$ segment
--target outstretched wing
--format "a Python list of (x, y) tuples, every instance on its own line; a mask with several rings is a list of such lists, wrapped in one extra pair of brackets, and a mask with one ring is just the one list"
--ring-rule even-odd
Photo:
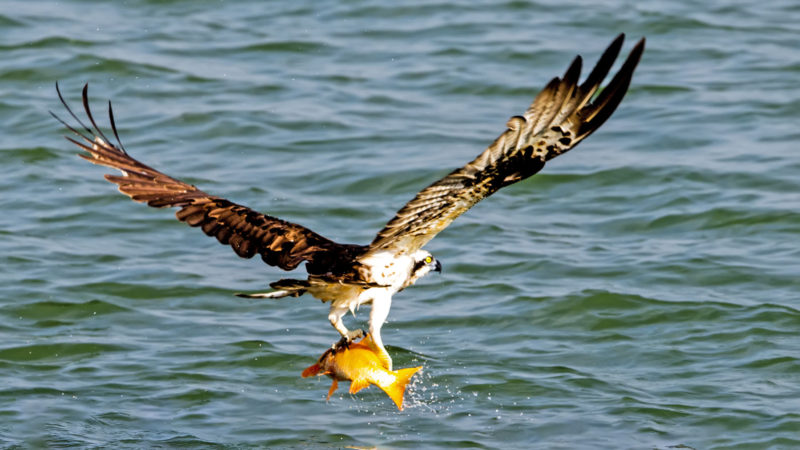
[(84, 86), (82, 95), (84, 109), (92, 127), (86, 126), (67, 105), (56, 83), (56, 88), (60, 99), (69, 113), (86, 132), (79, 131), (51, 112), (53, 116), (80, 138), (65, 137), (88, 153), (78, 155), (92, 163), (120, 170), (122, 175), (105, 175), (106, 180), (118, 185), (121, 192), (138, 202), (144, 202), (153, 207), (180, 207), (175, 216), (192, 227), (200, 227), (205, 234), (216, 237), (220, 243), (231, 246), (238, 256), (246, 258), (259, 254), (267, 264), (291, 271), (304, 261), (308, 261), (307, 269), (312, 273), (327, 273), (338, 263), (349, 260), (364, 247), (338, 244), (302, 226), (260, 213), (220, 197), (207, 194), (194, 186), (168, 176), (140, 162), (128, 155), (119, 139), (110, 102), (109, 107), (109, 118), (117, 145), (112, 144), (95, 123), (88, 102), (88, 85)]
[(476, 203), (504, 187), (524, 179), (540, 171), (547, 161), (569, 150), (601, 126), (619, 105), (628, 88), (635, 68), (644, 49), (644, 38), (638, 42), (619, 71), (605, 89), (591, 102), (619, 53), (625, 36), (621, 33), (609, 46), (585, 81), (578, 85), (582, 62), (581, 57), (577, 56), (562, 78), (554, 78), (538, 95), (523, 116), (512, 117), (507, 124), (508, 129), (474, 160), (424, 189), (400, 210), (377, 235), (369, 247), (370, 251), (389, 250), (395, 252), (412, 252), (420, 248)]

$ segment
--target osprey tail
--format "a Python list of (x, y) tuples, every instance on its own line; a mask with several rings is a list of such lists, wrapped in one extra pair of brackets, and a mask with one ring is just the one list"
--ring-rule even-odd
[(275, 291), (263, 293), (248, 294), (242, 293), (237, 293), (234, 295), (245, 298), (274, 298), (274, 299), (286, 297), (298, 297), (302, 295), (307, 291), (309, 284), (307, 280), (282, 279), (270, 284), (270, 285)]

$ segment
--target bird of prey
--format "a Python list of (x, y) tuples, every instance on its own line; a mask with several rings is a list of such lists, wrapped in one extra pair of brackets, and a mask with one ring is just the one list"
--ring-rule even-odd
[(329, 320), (342, 337), (337, 345), (344, 345), (364, 335), (364, 330), (347, 330), (341, 318), (349, 311), (354, 312), (360, 305), (371, 304), (369, 331), (389, 369), (392, 360), (383, 345), (380, 332), (389, 312), (393, 295), (411, 285), (431, 271), (441, 271), (441, 263), (422, 247), (468, 209), (501, 188), (525, 179), (540, 171), (547, 161), (568, 151), (600, 127), (615, 110), (626, 93), (644, 48), (644, 38), (638, 42), (609, 84), (600, 91), (600, 85), (609, 72), (622, 47), (624, 35), (620, 34), (608, 47), (586, 79), (579, 84), (582, 60), (578, 55), (561, 78), (553, 78), (536, 97), (524, 114), (512, 117), (507, 123), (507, 129), (475, 159), (422, 190), (393, 217), (368, 245), (340, 244), (300, 225), (261, 213), (221, 197), (210, 194), (148, 166), (129, 155), (119, 139), (110, 102), (108, 106), (109, 120), (115, 139), (115, 144), (98, 127), (90, 110), (86, 85), (82, 91), (83, 106), (91, 127), (82, 122), (68, 106), (56, 84), (58, 95), (66, 110), (80, 126), (73, 127), (51, 112), (53, 116), (78, 137), (65, 137), (89, 154), (78, 154), (90, 162), (119, 170), (121, 175), (105, 175), (106, 180), (118, 185), (119, 190), (134, 200), (156, 208), (177, 207), (176, 218), (231, 247), (239, 257), (250, 258), (258, 254), (268, 265), (289, 271), (305, 262), (307, 279), (282, 279), (271, 284), (272, 292), (238, 295), (254, 298), (296, 297), (307, 293), (330, 304)]

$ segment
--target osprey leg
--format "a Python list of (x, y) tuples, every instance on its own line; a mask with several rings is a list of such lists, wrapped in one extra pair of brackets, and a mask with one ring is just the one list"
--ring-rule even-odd
[[(328, 318), (335, 329), (345, 338), (348, 343), (363, 337), (365, 335), (364, 331), (360, 329), (351, 331), (346, 328), (342, 320), (342, 318), (349, 310), (348, 306), (332, 304)], [(333, 348), (337, 348), (337, 344), (334, 344)]]
[(381, 295), (375, 297), (372, 302), (369, 324), (369, 332), (373, 341), (380, 353), (380, 358), (388, 370), (392, 371), (392, 359), (383, 345), (380, 333), (381, 329), (387, 318), (391, 307), (391, 295)]

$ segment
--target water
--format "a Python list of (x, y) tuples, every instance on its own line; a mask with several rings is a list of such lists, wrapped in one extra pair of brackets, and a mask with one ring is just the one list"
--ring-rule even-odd
[[(397, 6), (373, 0), (340, 4), (189, 1), (71, 2), (4, 2), (0, 11), (0, 161), (0, 265), (0, 445), (7, 447), (317, 447), (696, 448), (792, 448), (800, 446), (800, 266), (799, 37), (800, 9), (795, 2), (578, 2), (419, 2)], [(104, 170), (79, 160), (47, 110), (59, 110), (53, 82), (75, 103), (85, 81), (98, 112), (113, 98), (121, 134), (130, 152), (145, 162), (227, 198), (307, 226), (339, 242), (365, 243), (416, 191), (480, 153), (553, 75), (560, 75), (577, 52), (591, 65), (617, 32), (628, 34), (624, 55), (641, 35), (649, 45), (625, 101), (600, 132), (529, 180), (505, 189), (458, 220), (427, 247), (444, 263), (444, 271), (397, 295), (384, 335), (398, 367), (423, 364), (402, 413), (375, 387), (351, 397), (343, 388), (326, 404), (327, 379), (300, 379), (300, 372), (338, 337), (326, 320), (327, 308), (310, 298), (260, 302), (234, 297), (234, 292), (260, 290), (285, 274), (256, 260), (246, 261), (164, 212), (132, 203), (101, 178)], [(364, 324), (363, 311), (349, 325)]]

